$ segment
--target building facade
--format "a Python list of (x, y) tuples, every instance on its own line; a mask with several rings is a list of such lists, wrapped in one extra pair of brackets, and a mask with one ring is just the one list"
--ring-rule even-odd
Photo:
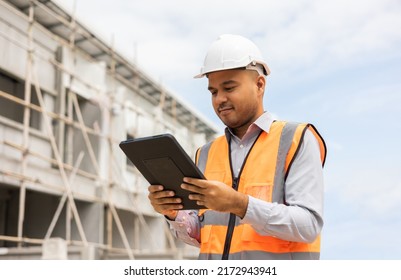
[(132, 62), (125, 58), (79, 22), (73, 16), (51, 1), (27, 0), (0, 0), (0, 254), (0, 259), (29, 259), (48, 258), (91, 259), (168, 259), (193, 258), (197, 256), (197, 248), (190, 248), (178, 242), (169, 232), (164, 217), (154, 212), (148, 201), (147, 183), (118, 147), (119, 142), (126, 139), (164, 133), (172, 133), (192, 158), (196, 148), (212, 139), (217, 131), (215, 126), (146, 74)]

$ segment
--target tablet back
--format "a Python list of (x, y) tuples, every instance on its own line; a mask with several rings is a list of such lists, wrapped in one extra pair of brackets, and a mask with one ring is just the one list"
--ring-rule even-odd
[(184, 209), (199, 209), (204, 207), (196, 204), (196, 202), (188, 199), (189, 192), (180, 188), (184, 177), (204, 178), (202, 173), (171, 134), (164, 134), (153, 136), (127, 140), (120, 143), (120, 147), (145, 178), (151, 185), (163, 185), (166, 189), (175, 191), (176, 197), (182, 198)]

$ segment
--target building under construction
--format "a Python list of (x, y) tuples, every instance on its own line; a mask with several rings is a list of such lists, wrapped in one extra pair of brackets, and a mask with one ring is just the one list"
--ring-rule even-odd
[(192, 258), (197, 257), (197, 249), (185, 246), (170, 235), (165, 218), (154, 212), (148, 201), (147, 183), (118, 147), (119, 142), (125, 139), (169, 132), (174, 135), (192, 158), (197, 147), (210, 140), (216, 134), (216, 127), (147, 75), (133, 63), (117, 52), (82, 24), (72, 15), (50, 0), (0, 0), (0, 259), (169, 259)]

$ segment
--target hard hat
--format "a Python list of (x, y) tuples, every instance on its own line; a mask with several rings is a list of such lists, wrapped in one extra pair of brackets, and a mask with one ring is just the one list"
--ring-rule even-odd
[(211, 44), (206, 55), (203, 66), (199, 74), (193, 78), (199, 78), (203, 77), (207, 74), (212, 72), (231, 69), (241, 68), (245, 68), (253, 70), (257, 70), (261, 68), (263, 75), (269, 75), (270, 71), (262, 56), (260, 51), (254, 43), (248, 39), (238, 35), (225, 34), (220, 36), (216, 41)]

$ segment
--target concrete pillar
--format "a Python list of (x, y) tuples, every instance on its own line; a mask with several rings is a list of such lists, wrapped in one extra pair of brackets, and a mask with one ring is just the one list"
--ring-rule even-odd
[(64, 260), (68, 259), (68, 249), (67, 244), (65, 240), (61, 238), (49, 238), (51, 239), (44, 240), (44, 242), (42, 246), (42, 259), (47, 260)]

